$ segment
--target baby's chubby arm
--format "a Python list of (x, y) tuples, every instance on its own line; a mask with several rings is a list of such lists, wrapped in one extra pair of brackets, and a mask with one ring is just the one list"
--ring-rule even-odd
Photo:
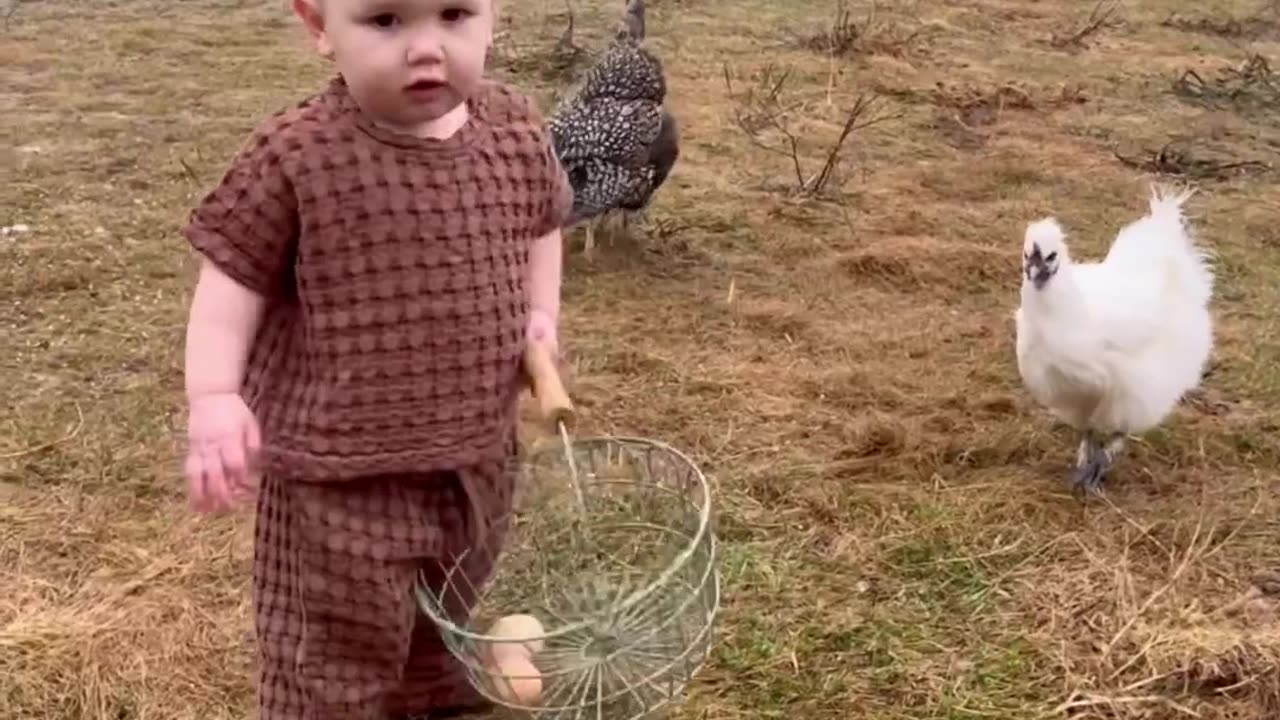
[(190, 498), (194, 508), (202, 512), (231, 510), (236, 501), (252, 491), (252, 464), (261, 444), (261, 435), (256, 419), (240, 394), (249, 351), (262, 317), (265, 299), (256, 292), (240, 284), (207, 259), (202, 263), (189, 314), (185, 353), (185, 388), (189, 405), (188, 438), (189, 446), (185, 466)]
[(203, 260), (189, 313), (185, 353), (186, 373), (185, 386), (188, 399), (219, 393), (238, 393), (242, 383), (249, 350), (262, 316), (265, 301), (262, 296), (237, 282), (208, 260)]
[(202, 260), (188, 319), (185, 356), (185, 385), (189, 407), (186, 473), (193, 507), (204, 512), (233, 509), (235, 502), (253, 489), (254, 466), (261, 443), (259, 424), (240, 393), (249, 358), (267, 302), (285, 289), (299, 234), (298, 203), (291, 172), (296, 135), (286, 113), (263, 122), (244, 142), (218, 184), (208, 192), (193, 211), (183, 232)]
[[(546, 342), (553, 355), (559, 354), (557, 331), (559, 317), (562, 279), (562, 230), (570, 216), (574, 200), (574, 192), (567, 175), (556, 154), (555, 148), (544, 128), (542, 132), (540, 164), (544, 179), (543, 209), (536, 232), (540, 233), (530, 246), (529, 263), (529, 293), (531, 312), (528, 336), (534, 342)], [(540, 115), (534, 118), (540, 123)]]
[(530, 249), (530, 267), (529, 290), (531, 310), (543, 313), (554, 323), (558, 320), (560, 302), (562, 275), (562, 237), (560, 228), (555, 228), (534, 241)]
[(559, 354), (557, 327), (560, 303), (562, 242), (560, 229), (556, 228), (546, 233), (533, 242), (530, 248), (528, 290), (530, 302), (530, 315), (526, 334), (530, 341), (545, 345), (554, 357)]

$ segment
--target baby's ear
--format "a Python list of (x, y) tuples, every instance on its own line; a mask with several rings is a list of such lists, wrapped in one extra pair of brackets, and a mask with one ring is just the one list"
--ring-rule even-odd
[(499, 0), (490, 0), (489, 30), (486, 44), (489, 49), (492, 49), (499, 27), (499, 18), (501, 7)]
[(292, 0), (292, 7), (295, 14), (300, 18), (307, 29), (316, 45), (316, 49), (323, 56), (330, 59), (333, 55), (333, 49), (328, 39), (324, 27), (324, 18), (316, 0)]

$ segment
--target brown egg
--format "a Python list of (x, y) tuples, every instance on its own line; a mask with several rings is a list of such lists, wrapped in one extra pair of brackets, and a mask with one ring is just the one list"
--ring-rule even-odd
[(538, 701), (542, 692), (542, 674), (524, 654), (516, 654), (504, 657), (496, 663), (494, 680), (500, 697), (509, 702), (513, 701), (522, 705), (532, 705)]

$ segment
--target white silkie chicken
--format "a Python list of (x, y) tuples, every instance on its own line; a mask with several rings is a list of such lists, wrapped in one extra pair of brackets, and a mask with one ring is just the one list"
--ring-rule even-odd
[(1098, 492), (1113, 460), (1123, 450), (1128, 434), (1141, 434), (1165, 420), (1185, 393), (1200, 383), (1214, 341), (1209, 306), (1215, 277), (1184, 220), (1181, 207), (1194, 191), (1173, 192), (1153, 186), (1149, 214), (1121, 229), (1104, 260), (1097, 263), (1072, 262), (1061, 227), (1052, 216), (1029, 224), (1025, 233), (1022, 266), (1021, 306), (1016, 313), (1016, 355), (1020, 375), (1030, 395), (1056, 417), (1083, 434), (1071, 480), (1074, 490)]

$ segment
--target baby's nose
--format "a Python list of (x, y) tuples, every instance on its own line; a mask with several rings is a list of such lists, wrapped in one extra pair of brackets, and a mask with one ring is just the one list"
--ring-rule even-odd
[(415, 33), (410, 37), (406, 51), (406, 60), (410, 65), (417, 64), (432, 63), (441, 61), (443, 53), (441, 43), (437, 33), (429, 30), (423, 30)]

